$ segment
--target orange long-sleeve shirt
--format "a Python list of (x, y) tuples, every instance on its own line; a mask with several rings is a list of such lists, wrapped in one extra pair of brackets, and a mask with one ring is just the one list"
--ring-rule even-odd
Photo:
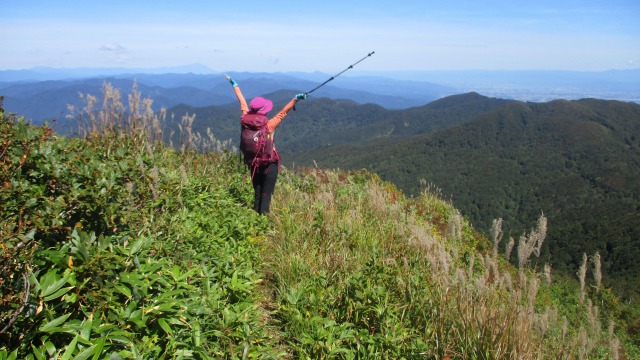
[[(280, 112), (279, 112), (273, 117), (268, 120), (267, 125), (269, 133), (273, 134), (277, 127), (288, 113), (294, 106), (297, 101), (294, 97)], [(248, 113), (249, 109), (246, 101), (238, 85), (233, 88), (236, 95), (240, 104), (241, 110), (243, 115)]]

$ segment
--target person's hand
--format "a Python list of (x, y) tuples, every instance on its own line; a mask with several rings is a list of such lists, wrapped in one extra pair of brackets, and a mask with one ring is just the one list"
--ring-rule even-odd
[(307, 94), (305, 93), (300, 93), (302, 94), (297, 94), (295, 97), (295, 98), (297, 101), (302, 100), (307, 98)]
[(231, 77), (225, 74), (226, 79), (230, 82), (233, 87), (237, 87), (238, 85)]

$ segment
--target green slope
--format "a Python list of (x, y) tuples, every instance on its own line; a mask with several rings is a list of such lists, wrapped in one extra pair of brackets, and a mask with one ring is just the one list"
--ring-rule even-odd
[(550, 223), (549, 239), (544, 249), (544, 256), (557, 268), (574, 272), (581, 260), (583, 252), (592, 253), (599, 251), (605, 259), (604, 267), (612, 282), (621, 285), (616, 288), (629, 296), (635, 296), (635, 289), (640, 289), (640, 268), (635, 260), (640, 254), (640, 106), (621, 102), (587, 99), (578, 101), (557, 101), (539, 104), (511, 102), (462, 125), (448, 128), (429, 135), (341, 147), (331, 147), (290, 155), (293, 160), (307, 164), (314, 160), (322, 167), (367, 168), (411, 194), (419, 193), (421, 179), (433, 184), (465, 214), (478, 229), (488, 232), (493, 219), (504, 217), (515, 237), (531, 226), (543, 211)]
[[(482, 358), (590, 357), (637, 356), (638, 339), (633, 320), (609, 289), (588, 278), (586, 288), (580, 291), (576, 282), (559, 275), (547, 277), (531, 268), (516, 269), (492, 249), (494, 244), (477, 233), (451, 204), (427, 192), (413, 199), (404, 197), (395, 187), (366, 172), (345, 172), (312, 169), (297, 173), (282, 171), (270, 217), (257, 216), (249, 207), (252, 190), (243, 180), (244, 171), (237, 156), (227, 153), (176, 152), (150, 140), (144, 129), (155, 118), (143, 116), (121, 131), (106, 130), (82, 140), (57, 137), (47, 128), (34, 128), (0, 110), (1, 207), (0, 230), (2, 234), (0, 359), (89, 358), (133, 359), (148, 358), (246, 359), (299, 358), (325, 359)], [(612, 318), (614, 325), (609, 333), (606, 326)]]

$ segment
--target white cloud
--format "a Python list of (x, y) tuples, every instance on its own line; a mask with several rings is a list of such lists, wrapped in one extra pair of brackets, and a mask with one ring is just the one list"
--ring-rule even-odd
[(128, 51), (122, 45), (115, 43), (108, 43), (110, 44), (105, 44), (100, 47), (99, 50), (103, 51), (114, 52), (120, 52), (120, 53)]

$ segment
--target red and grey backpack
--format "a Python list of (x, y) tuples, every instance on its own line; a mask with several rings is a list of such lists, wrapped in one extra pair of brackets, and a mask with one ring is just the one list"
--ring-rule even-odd
[(241, 125), (242, 129), (240, 143), (240, 149), (243, 155), (245, 164), (249, 166), (252, 171), (252, 176), (259, 167), (267, 166), (272, 163), (278, 163), (280, 159), (279, 155), (274, 147), (272, 134), (269, 133), (267, 125), (268, 120), (267, 116), (255, 113), (247, 113), (241, 117)]

